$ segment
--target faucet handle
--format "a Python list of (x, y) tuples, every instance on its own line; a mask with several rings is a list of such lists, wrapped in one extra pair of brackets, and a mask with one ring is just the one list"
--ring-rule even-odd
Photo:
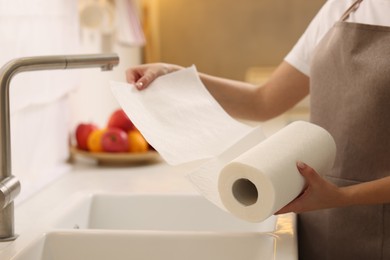
[(20, 192), (21, 187), (20, 183), (16, 177), (15, 176), (11, 176), (4, 179), (0, 182), (0, 209), (3, 209), (13, 201)]

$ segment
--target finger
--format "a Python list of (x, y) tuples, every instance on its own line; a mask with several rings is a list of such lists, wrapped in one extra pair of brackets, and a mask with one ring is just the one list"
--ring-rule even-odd
[(141, 79), (135, 83), (135, 87), (139, 90), (141, 90), (146, 88), (146, 84), (145, 86), (143, 82)]
[(149, 73), (147, 74), (146, 74), (141, 77), (136, 81), (135, 86), (138, 90), (140, 90), (144, 89), (156, 78), (153, 74)]
[(137, 89), (141, 90), (146, 88), (147, 87), (158, 77), (166, 74), (164, 70), (158, 69), (160, 70), (152, 70), (145, 72), (145, 74), (136, 81), (135, 85)]

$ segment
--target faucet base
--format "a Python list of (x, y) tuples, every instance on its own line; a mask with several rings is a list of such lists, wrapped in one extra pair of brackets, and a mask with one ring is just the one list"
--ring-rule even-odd
[(18, 236), (16, 233), (15, 235), (10, 237), (4, 238), (0, 238), (0, 243), (4, 242), (8, 242), (16, 240)]
[(0, 241), (3, 242), (11, 241), (16, 239), (18, 235), (15, 235), (14, 228), (14, 202), (10, 202), (5, 208), (0, 211)]

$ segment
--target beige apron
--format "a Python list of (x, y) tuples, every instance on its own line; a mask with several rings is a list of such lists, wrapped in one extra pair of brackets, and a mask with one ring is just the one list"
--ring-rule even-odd
[[(359, 3), (355, 3), (342, 18), (326, 35), (316, 49), (311, 68), (310, 82), (311, 88), (311, 121), (327, 129), (334, 136), (337, 146), (337, 157), (333, 170), (323, 177), (340, 186), (351, 185), (384, 177), (390, 175), (390, 27), (378, 26), (345, 22), (351, 12), (357, 9)], [(390, 260), (390, 204), (369, 206), (354, 206), (343, 208), (316, 211), (299, 215), (298, 221), (299, 253), (300, 259), (309, 260)]]

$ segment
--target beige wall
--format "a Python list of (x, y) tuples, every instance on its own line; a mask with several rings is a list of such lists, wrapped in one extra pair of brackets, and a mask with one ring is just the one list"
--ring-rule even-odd
[(150, 48), (146, 47), (146, 62), (163, 61), (187, 66), (193, 64), (201, 71), (240, 80), (244, 79), (246, 69), (253, 66), (274, 66), (278, 64), (293, 46), (310, 21), (326, 0), (244, 0), (240, 1), (228, 0), (163, 0), (157, 1), (147, 0), (157, 6), (150, 8), (154, 13), (149, 10), (148, 17), (154, 21), (147, 21), (152, 28), (148, 28)]

